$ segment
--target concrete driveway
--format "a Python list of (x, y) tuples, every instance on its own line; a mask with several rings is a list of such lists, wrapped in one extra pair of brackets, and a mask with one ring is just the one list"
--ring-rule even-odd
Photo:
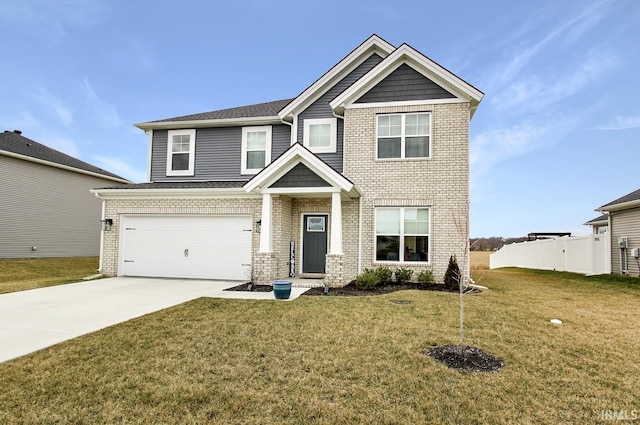
[[(272, 293), (222, 291), (226, 288), (237, 286), (237, 282), (167, 279), (154, 279), (118, 277), (24, 291), (0, 295), (0, 362), (10, 360), (72, 338), (201, 297), (248, 299), (275, 299)], [(290, 299), (294, 299), (307, 289), (293, 287)]]

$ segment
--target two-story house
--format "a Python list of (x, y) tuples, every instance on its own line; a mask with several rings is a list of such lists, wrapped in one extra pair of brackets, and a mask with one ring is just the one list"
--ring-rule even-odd
[(468, 217), (469, 181), (469, 122), (484, 94), (407, 44), (396, 47), (373, 34), (295, 98), (136, 124), (149, 135), (149, 183), (94, 190), (105, 202), (105, 219), (113, 225), (103, 236), (102, 272), (108, 275), (151, 276), (243, 280), (265, 283), (288, 276), (324, 277), (330, 285), (345, 285), (367, 266), (386, 265), (420, 270), (431, 267), (438, 278), (444, 274), (451, 254), (462, 255), (468, 236), (461, 225)]

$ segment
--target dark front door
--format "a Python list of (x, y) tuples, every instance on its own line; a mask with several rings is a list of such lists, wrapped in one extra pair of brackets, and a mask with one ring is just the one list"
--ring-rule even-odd
[(302, 264), (303, 262), (302, 273), (325, 273), (325, 269), (327, 249), (327, 238), (328, 216), (320, 214), (304, 215), (303, 226), (303, 250), (302, 255), (303, 257)]

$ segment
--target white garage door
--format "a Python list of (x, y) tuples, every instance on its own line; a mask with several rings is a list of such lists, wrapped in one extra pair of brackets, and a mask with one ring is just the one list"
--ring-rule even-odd
[(252, 222), (251, 217), (243, 216), (135, 216), (122, 216), (120, 231), (120, 275), (157, 277), (194, 278), (232, 280), (249, 280), (251, 256)]

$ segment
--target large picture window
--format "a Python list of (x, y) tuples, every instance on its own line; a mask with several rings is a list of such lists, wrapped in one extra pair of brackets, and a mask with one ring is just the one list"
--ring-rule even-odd
[(243, 127), (242, 132), (242, 153), (241, 174), (256, 174), (271, 162), (272, 126), (261, 126), (259, 127)]
[(303, 145), (313, 152), (316, 153), (336, 153), (337, 135), (337, 118), (323, 118), (321, 119), (304, 119), (304, 124)]
[(194, 175), (194, 166), (195, 140), (196, 132), (194, 128), (189, 130), (172, 130), (168, 131), (167, 161), (166, 176), (190, 176)]
[(430, 113), (408, 113), (404, 114), (386, 114), (377, 116), (377, 159), (426, 158), (430, 157)]
[(429, 262), (429, 234), (430, 212), (429, 208), (389, 207), (376, 208), (376, 261), (413, 262)]

